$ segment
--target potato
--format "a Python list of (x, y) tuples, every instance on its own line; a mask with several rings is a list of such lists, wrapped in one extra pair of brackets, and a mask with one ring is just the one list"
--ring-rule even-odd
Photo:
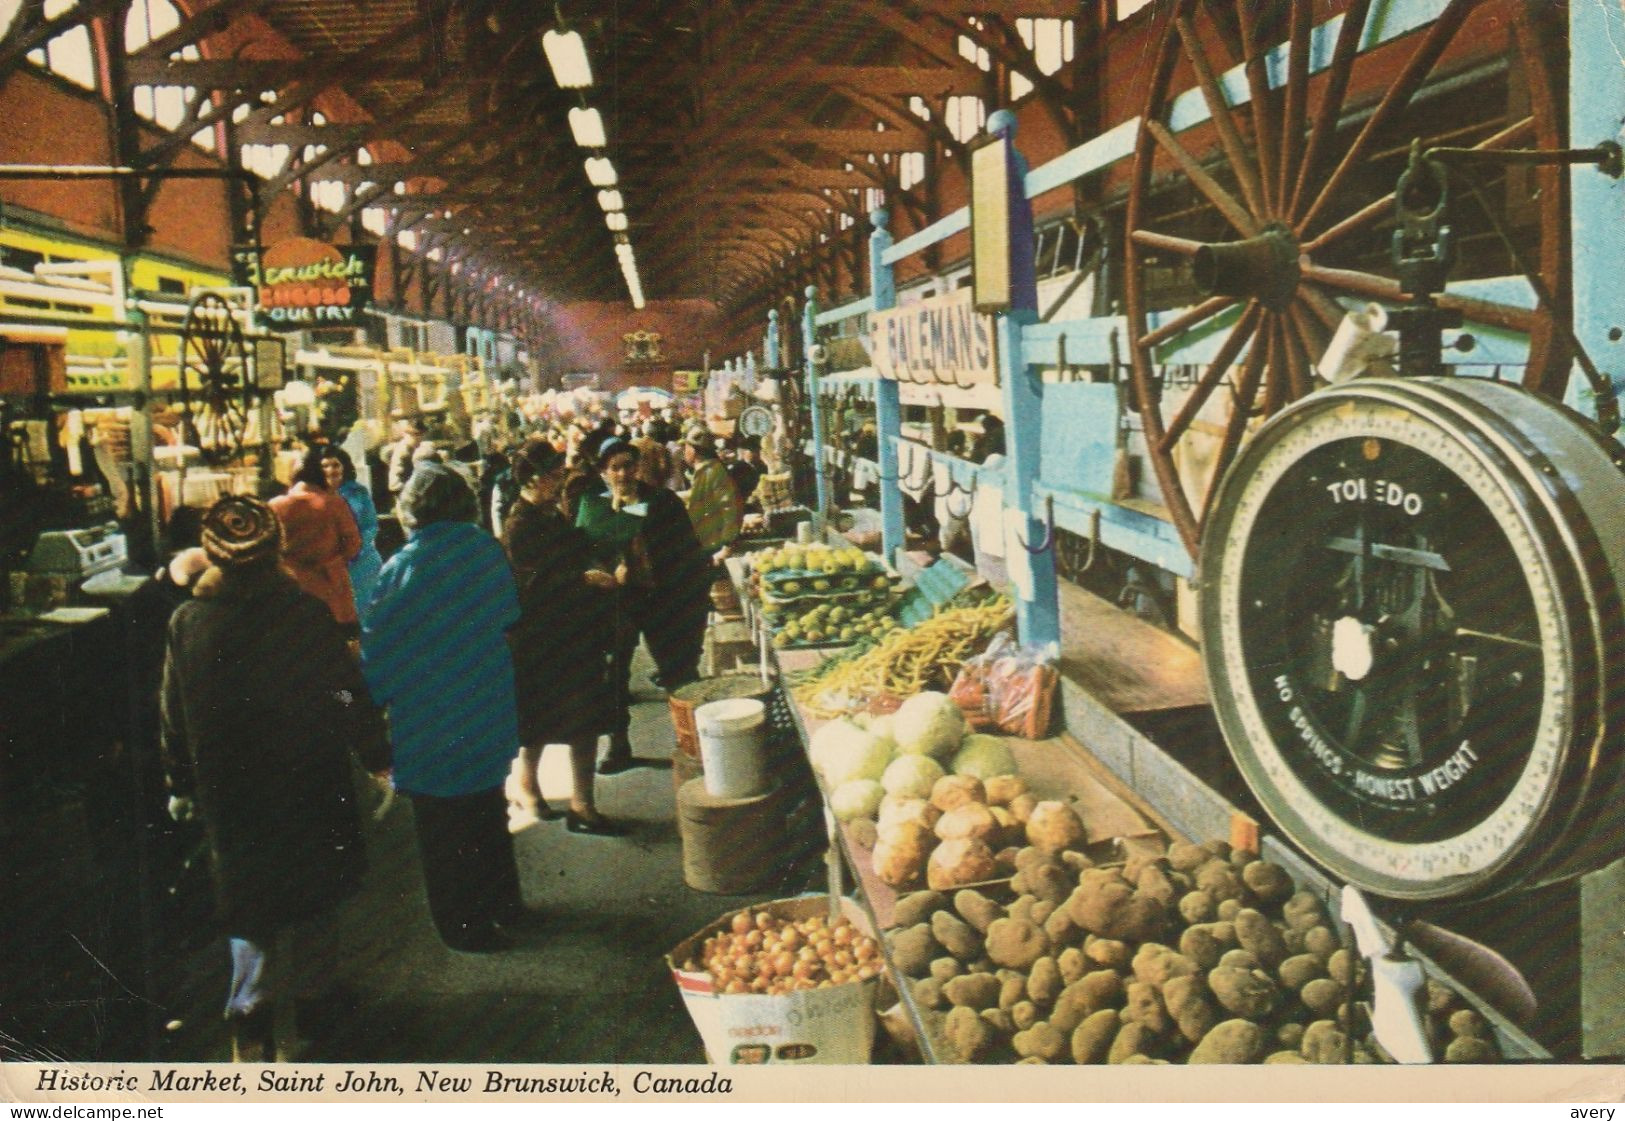
[(955, 977), (960, 975), (965, 971), (962, 963), (952, 956), (944, 956), (933, 959), (930, 963), (929, 970), (930, 975), (939, 981), (945, 983)]
[(893, 911), (893, 925), (900, 927), (909, 927), (921, 923), (928, 923), (932, 913), (949, 905), (947, 897), (937, 891), (917, 891), (902, 896), (898, 899)]
[(1458, 1037), (1468, 1037), (1491, 1041), (1493, 1035), (1489, 1026), (1477, 1011), (1463, 1008), (1451, 1014), (1448, 1021), (1449, 1030)]
[(1038, 899), (1028, 910), (1026, 917), (1031, 922), (1040, 927), (1044, 927), (1049, 919), (1058, 909), (1056, 903), (1046, 899)]
[(1218, 940), (1209, 924), (1197, 924), (1186, 929), (1180, 937), (1179, 949), (1182, 954), (1204, 970), (1217, 966), (1226, 949), (1225, 945)]
[(1143, 981), (1132, 981), (1125, 986), (1125, 1001), (1121, 1016), (1124, 1021), (1142, 1024), (1153, 1034), (1160, 1037), (1166, 1034), (1173, 1025), (1156, 987)]
[(1038, 864), (1052, 862), (1055, 857), (1031, 845), (1022, 845), (1017, 851), (1015, 865), (1018, 872), (1023, 871)]
[(996, 825), (996, 836), (1000, 845), (1006, 845), (1024, 840), (1024, 824), (1016, 820), (1008, 808), (1003, 806), (990, 806), (989, 810), (993, 817)]
[(879, 808), (877, 823), (879, 831), (883, 834), (905, 821), (914, 821), (928, 829), (932, 829), (943, 812), (923, 798), (888, 795), (882, 801)]
[(1026, 999), (1026, 977), (1015, 971), (1001, 970), (1001, 988), (997, 1004), (1001, 1009), (1010, 1010), (1018, 1003)]
[(1078, 947), (1067, 947), (1058, 954), (1055, 959), (1063, 985), (1068, 985), (1080, 979), (1089, 969), (1091, 964)]
[(1041, 1014), (1036, 1005), (1028, 1000), (1022, 1000), (1013, 1005), (1009, 1010), (1009, 1015), (1012, 1023), (1018, 1032), (1025, 1031), (1031, 1027), (1040, 1020)]
[(930, 802), (945, 814), (963, 805), (974, 803), (986, 804), (985, 790), (981, 781), (972, 775), (944, 775), (933, 785)]
[(1012, 1045), (1017, 1054), (1025, 1058), (1040, 1058), (1047, 1062), (1054, 1062), (1069, 1054), (1069, 1038), (1048, 1023), (1040, 1021), (1024, 1031), (1018, 1031), (1012, 1040)]
[(1234, 921), (1237, 940), (1239, 946), (1252, 952), (1265, 969), (1275, 969), (1290, 955), (1280, 932), (1267, 917), (1255, 909), (1245, 908), (1238, 913)]
[(969, 1007), (979, 1010), (997, 1006), (1002, 985), (995, 976), (988, 974), (966, 974), (952, 978), (943, 984), (943, 995), (952, 1005)]
[(1070, 804), (1059, 801), (1045, 801), (1035, 804), (1025, 823), (1027, 839), (1033, 846), (1048, 852), (1055, 852), (1074, 847), (1081, 847), (1087, 838), (1084, 824)]
[(1306, 1007), (1319, 1018), (1334, 1017), (1345, 999), (1345, 989), (1337, 981), (1327, 978), (1317, 978), (1305, 984), (1299, 994), (1300, 998)]
[(944, 1027), (944, 1036), (953, 1055), (961, 1062), (973, 1062), (987, 1052), (996, 1042), (996, 1034), (991, 1026), (972, 1008), (960, 1006), (949, 1012)]
[(1331, 954), (1327, 961), (1327, 975), (1345, 986), (1350, 986), (1354, 983), (1357, 961), (1352, 951), (1346, 948), (1340, 948)]
[(1275, 1036), (1276, 1044), (1282, 1048), (1295, 1051), (1300, 1048), (1305, 1032), (1305, 1025), (1295, 1021), (1289, 1021), (1277, 1027)]
[(1086, 958), (1091, 962), (1109, 969), (1126, 969), (1132, 961), (1133, 948), (1127, 943), (1120, 940), (1092, 936), (1084, 943), (1083, 952)]
[(1208, 995), (1205, 981), (1198, 975), (1171, 977), (1162, 988), (1163, 1002), (1180, 1034), (1191, 1043), (1198, 1043), (1219, 1020), (1219, 1015)]
[(1179, 897), (1173, 885), (1161, 867), (1152, 863), (1141, 870), (1135, 880), (1137, 894), (1156, 900), (1165, 909), (1174, 907)]
[(1325, 926), (1317, 926), (1304, 933), (1304, 951), (1314, 955), (1324, 963), (1328, 961), (1333, 953), (1340, 948), (1340, 942), (1336, 932)]
[(1084, 853), (1074, 850), (1065, 850), (1059, 854), (1062, 865), (1075, 874), (1095, 866), (1093, 861)]
[(1208, 984), (1219, 1004), (1236, 1015), (1256, 1019), (1268, 1015), (1277, 1004), (1278, 992), (1274, 985), (1258, 971), (1250, 972), (1220, 965), (1208, 974)]
[(1292, 897), (1295, 887), (1289, 873), (1280, 865), (1260, 860), (1254, 860), (1241, 868), (1241, 880), (1261, 904), (1283, 903)]
[(1239, 899), (1231, 898), (1218, 902), (1216, 908), (1216, 918), (1220, 921), (1233, 921), (1243, 907), (1242, 903)]
[(970, 838), (980, 841), (992, 848), (999, 833), (999, 826), (990, 809), (983, 804), (970, 802), (945, 812), (937, 822), (934, 830), (938, 838), (945, 841)]
[(933, 889), (944, 890), (986, 881), (994, 877), (997, 869), (990, 850), (986, 844), (972, 839), (960, 839), (939, 844), (931, 853), (926, 866), (927, 883)]
[(1320, 898), (1312, 892), (1304, 890), (1295, 893), (1283, 905), (1283, 919), (1290, 928), (1306, 931), (1327, 924), (1326, 910)]
[(857, 845), (865, 849), (873, 849), (878, 845), (879, 831), (876, 822), (867, 818), (860, 818), (851, 819), (845, 823), (845, 828), (848, 839)]
[(1327, 1020), (1318, 1020), (1306, 1026), (1299, 1052), (1310, 1062), (1318, 1064), (1339, 1064), (1344, 1062), (1347, 1036), (1334, 1022)]
[(1040, 899), (1060, 903), (1065, 902), (1073, 889), (1075, 882), (1074, 875), (1064, 866), (1057, 862), (1046, 861), (1033, 864), (1017, 872), (1012, 881), (1012, 889), (1020, 893), (1031, 894)]
[(1001, 1036), (1008, 1037), (1017, 1030), (1011, 1017), (1010, 1013), (1000, 1008), (982, 1009), (979, 1014), (984, 1021), (996, 1032)]
[(1006, 916), (1037, 924), (1033, 917), (1033, 910), (1038, 901), (1037, 897), (1029, 894), (1021, 894), (1006, 907)]
[(1461, 1005), (1456, 991), (1430, 978), (1426, 981), (1427, 1011), (1434, 1016), (1443, 1017)]
[(1186, 873), (1193, 873), (1210, 859), (1212, 854), (1201, 846), (1186, 842), (1176, 842), (1167, 849), (1166, 857), (1171, 868), (1176, 871)]
[(937, 845), (937, 838), (917, 821), (900, 822), (877, 840), (872, 857), (873, 866), (878, 877), (885, 883), (894, 887), (902, 887), (918, 882), (922, 872)]
[(1307, 1065), (1307, 1060), (1295, 1050), (1284, 1050), (1275, 1052), (1265, 1057), (1262, 1061), (1264, 1065)]
[(943, 993), (943, 983), (933, 978), (925, 978), (914, 982), (912, 989), (914, 1000), (919, 1007), (926, 1009), (940, 1009), (946, 1002)]
[(984, 783), (984, 792), (988, 805), (1006, 806), (1014, 799), (1028, 792), (1027, 784), (1020, 776), (1013, 774), (990, 776)]
[(1263, 1054), (1266, 1042), (1264, 1030), (1258, 1025), (1246, 1019), (1233, 1019), (1217, 1024), (1200, 1041), (1187, 1060), (1188, 1064), (1242, 1064), (1254, 1062)]
[(1461, 1036), (1452, 1041), (1444, 1051), (1443, 1061), (1447, 1063), (1485, 1063), (1494, 1062), (1498, 1057), (1494, 1047), (1486, 1040), (1470, 1036)]
[(954, 957), (968, 963), (982, 954), (982, 940), (977, 931), (951, 912), (944, 909), (933, 914), (930, 926), (931, 932), (936, 941)]
[(1029, 822), (1038, 802), (1035, 796), (1030, 793), (1023, 793), (1012, 799), (1006, 806), (1014, 820), (1023, 825)]
[(1084, 934), (1072, 919), (1069, 911), (1062, 907), (1057, 907), (1042, 925), (1053, 947), (1075, 947)]
[(1131, 968), (1137, 980), (1159, 987), (1171, 977), (1192, 975), (1199, 971), (1196, 962), (1164, 945), (1156, 943), (1146, 943), (1141, 945), (1131, 963)]
[(1044, 956), (1035, 961), (1027, 978), (1026, 991), (1030, 1001), (1047, 1008), (1052, 1005), (1064, 987), (1063, 981), (1055, 958), (1051, 956)]
[(1070, 1044), (1073, 1061), (1079, 1064), (1098, 1064), (1105, 1061), (1109, 1050), (1121, 1027), (1119, 1015), (1115, 1009), (1102, 1009), (1088, 1016), (1072, 1032)]
[(1076, 985), (1081, 1000), (1087, 1012), (1092, 1012), (1101, 1008), (1120, 1004), (1126, 992), (1122, 975), (1114, 970), (1096, 970), (1084, 976)]
[(1205, 892), (1218, 903), (1234, 899), (1238, 900), (1242, 898), (1245, 888), (1238, 872), (1226, 862), (1219, 860), (1211, 860), (1197, 871), (1195, 881), (1196, 888)]
[(1258, 960), (1250, 951), (1238, 947), (1226, 951), (1220, 958), (1219, 965), (1222, 966), (1250, 971), (1262, 968)]
[(904, 974), (911, 977), (924, 976), (928, 971), (932, 959), (938, 956), (942, 948), (933, 936), (931, 927), (928, 923), (922, 922), (903, 930), (893, 932), (890, 937), (892, 959), (897, 968)]
[(983, 956), (969, 962), (967, 966), (967, 972), (975, 974), (994, 974), (996, 967), (990, 960)]
[(1284, 987), (1298, 992), (1309, 982), (1326, 977), (1324, 963), (1313, 954), (1306, 953), (1289, 957), (1280, 964), (1278, 975)]
[(1130, 941), (1156, 941), (1166, 923), (1166, 910), (1154, 900), (1137, 893), (1113, 874), (1092, 870), (1081, 873), (1079, 886), (1068, 899), (1067, 908), (1074, 922), (1084, 930), (1109, 938)]
[(966, 889), (958, 892), (953, 896), (953, 908), (972, 928), (984, 933), (992, 922), (1003, 915), (1005, 909), (978, 891)]
[(995, 920), (988, 929), (986, 944), (988, 956), (998, 964), (1020, 970), (1030, 969), (1037, 960), (1047, 954), (1049, 949), (1048, 939), (1041, 928), (1029, 921), (1008, 917)]
[(1305, 942), (1306, 932), (1296, 931), (1277, 922), (1275, 927), (1280, 931), (1283, 943), (1287, 951), (1289, 957), (1307, 952)]
[(1218, 858), (1228, 861), (1232, 855), (1232, 850), (1230, 845), (1227, 841), (1218, 839), (1211, 839), (1201, 843), (1201, 847), (1209, 854), (1209, 859)]
[(1196, 890), (1183, 894), (1178, 902), (1178, 912), (1185, 922), (1192, 925), (1209, 922), (1216, 916), (1216, 905), (1213, 897), (1204, 891)]
[(1142, 1024), (1129, 1022), (1122, 1025), (1114, 1038), (1107, 1055), (1107, 1062), (1111, 1064), (1123, 1064), (1132, 1057), (1144, 1055), (1155, 1043), (1154, 1037)]

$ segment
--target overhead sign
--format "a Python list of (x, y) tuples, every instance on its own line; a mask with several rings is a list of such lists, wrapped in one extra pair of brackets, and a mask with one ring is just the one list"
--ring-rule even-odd
[(998, 383), (992, 320), (974, 309), (971, 290), (961, 289), (945, 295), (929, 298), (907, 306), (870, 313), (870, 359), (877, 374), (883, 379), (944, 389), (965, 389)]
[(282, 331), (361, 326), (361, 314), (370, 304), (375, 262), (375, 246), (336, 246), (310, 238), (293, 238), (270, 245), (258, 256), (246, 250), (234, 254), (242, 280), (256, 291), (256, 322), (263, 327)]

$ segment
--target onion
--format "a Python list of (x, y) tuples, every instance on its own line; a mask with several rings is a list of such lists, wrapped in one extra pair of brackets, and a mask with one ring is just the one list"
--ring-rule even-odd
[(730, 926), (733, 932), (741, 935), (752, 928), (752, 921), (748, 913), (741, 912), (733, 916)]

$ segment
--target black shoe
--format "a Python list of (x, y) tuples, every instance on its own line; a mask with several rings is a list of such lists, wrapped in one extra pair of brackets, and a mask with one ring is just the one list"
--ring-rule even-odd
[(497, 924), (493, 923), (484, 928), (467, 931), (455, 938), (444, 938), (448, 948), (460, 953), (486, 953), (499, 952), (513, 948), (514, 942)]
[(625, 827), (616, 823), (601, 815), (595, 815), (589, 818), (578, 815), (573, 811), (569, 811), (566, 817), (566, 827), (570, 833), (610, 837), (624, 837), (628, 831)]
[[(623, 755), (612, 752), (599, 762), (596, 769), (597, 774), (607, 776), (621, 774), (633, 768), (636, 764), (631, 754)], [(573, 819), (574, 815), (570, 814), (567, 819)]]

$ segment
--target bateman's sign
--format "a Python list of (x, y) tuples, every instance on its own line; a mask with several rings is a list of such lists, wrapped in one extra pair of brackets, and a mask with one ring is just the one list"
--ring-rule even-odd
[(947, 389), (969, 389), (997, 384), (997, 366), (991, 317), (975, 312), (969, 288), (897, 308), (870, 313), (870, 360), (879, 377), (897, 382)]
[(310, 238), (291, 238), (266, 247), (256, 260), (252, 253), (237, 253), (237, 263), (242, 279), (256, 290), (256, 318), (260, 325), (275, 330), (288, 330), (358, 326), (371, 295), (376, 250), (369, 246), (338, 247)]

